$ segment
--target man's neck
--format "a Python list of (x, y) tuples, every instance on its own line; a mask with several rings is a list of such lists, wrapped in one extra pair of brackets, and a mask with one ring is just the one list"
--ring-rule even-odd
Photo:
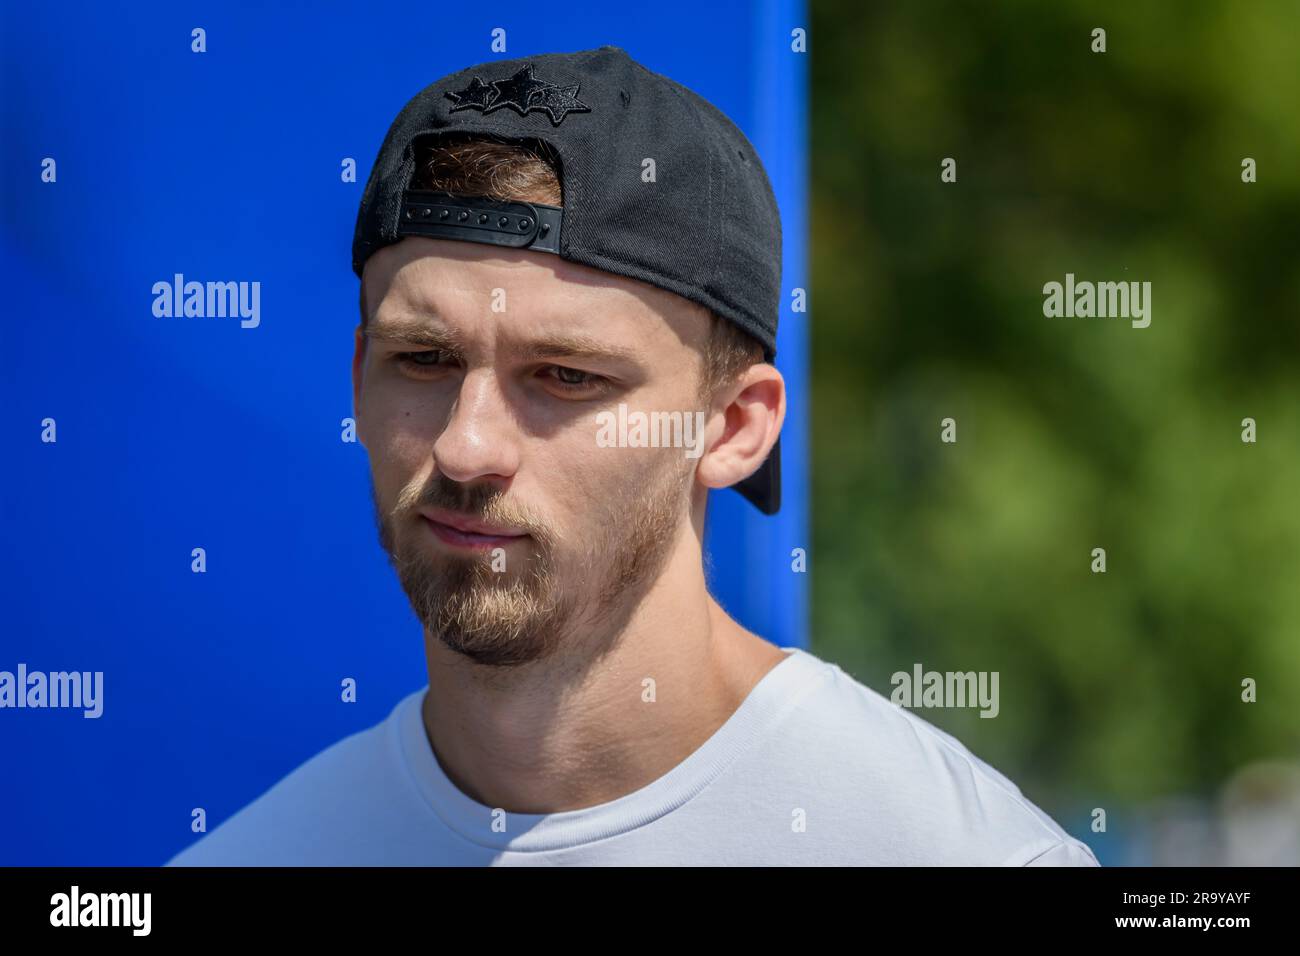
[(425, 635), (430, 684), (422, 709), (425, 730), (444, 772), (462, 792), (486, 806), (517, 813), (552, 813), (597, 805), (631, 793), (661, 777), (702, 745), (734, 712), (760, 678), (785, 657), (779, 649), (735, 624), (706, 591), (698, 550), (677, 547), (660, 576), (615, 635), (566, 636), (560, 650), (544, 660), (512, 668), (483, 667), (449, 649), (435, 636)]

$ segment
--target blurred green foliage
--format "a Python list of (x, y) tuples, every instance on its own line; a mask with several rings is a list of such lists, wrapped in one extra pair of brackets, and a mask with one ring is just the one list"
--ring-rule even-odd
[[(1249, 761), (1300, 753), (1300, 3), (1270, 3), (816, 2), (811, 4), (812, 182), (813, 649), (888, 697), (891, 674), (921, 662), (927, 669), (1000, 671), (1001, 715), (989, 721), (970, 710), (919, 710), (1050, 807), (1088, 807), (1176, 793), (1207, 793)], [(1152, 282), (1150, 328), (1114, 318), (1045, 318), (1042, 287), (1072, 272), (1078, 280)], [(1241, 703), (1242, 678), (1258, 681), (1259, 703)], [(958, 443), (940, 443), (940, 421), (956, 419)], [(940, 182), (942, 158), (957, 159), (957, 183)], [(1092, 548), (1106, 548), (1107, 573), (1091, 573)], [(1258, 421), (1258, 443), (1241, 442), (1244, 417)], [(1258, 182), (1242, 183), (1242, 158), (1257, 160)], [(1107, 30), (1107, 52), (1091, 52), (1093, 28)]]

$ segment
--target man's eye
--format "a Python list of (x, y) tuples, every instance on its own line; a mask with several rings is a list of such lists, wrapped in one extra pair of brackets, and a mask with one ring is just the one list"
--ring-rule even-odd
[(432, 368), (442, 364), (441, 360), (446, 356), (442, 350), (426, 350), (422, 351), (397, 353), (395, 357), (400, 364), (410, 366), (422, 368)]
[(546, 373), (560, 389), (575, 392), (593, 392), (601, 390), (608, 385), (608, 380), (598, 375), (580, 370), (561, 366), (549, 366)]

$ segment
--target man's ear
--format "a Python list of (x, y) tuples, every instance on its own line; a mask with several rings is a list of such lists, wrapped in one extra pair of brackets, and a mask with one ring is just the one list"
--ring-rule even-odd
[(701, 457), (696, 471), (697, 479), (708, 488), (728, 487), (752, 475), (766, 459), (778, 437), (784, 420), (786, 401), (784, 381), (779, 371), (770, 363), (752, 365), (723, 395), (724, 406), (710, 419), (707, 450)]
[(352, 390), (353, 418), (356, 423), (356, 435), (359, 442), (365, 447), (365, 440), (362, 434), (360, 412), (361, 402), (361, 394), (364, 375), (366, 340), (362, 325), (358, 324), (355, 331), (354, 346), (354, 355), (352, 363)]

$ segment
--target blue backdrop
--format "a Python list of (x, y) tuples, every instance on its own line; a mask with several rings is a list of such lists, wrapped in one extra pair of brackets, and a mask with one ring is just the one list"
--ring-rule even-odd
[[(784, 509), (767, 519), (732, 492), (714, 493), (708, 540), (715, 594), (745, 625), (779, 644), (806, 646), (806, 575), (791, 572), (791, 549), (807, 547), (806, 313), (790, 312), (790, 291), (805, 284), (805, 56), (791, 53), (791, 30), (806, 27), (801, 2), (701, 3), (671, 0), (643, 8), (599, 4), (454, 6), (419, 4), (4, 4), (1, 149), (4, 322), (2, 439), (5, 613), (0, 618), (0, 670), (103, 671), (104, 716), (85, 720), (79, 710), (0, 710), (0, 864), (157, 865), (193, 840), (190, 810), (205, 807), (210, 830), (309, 756), (384, 717), (398, 699), (426, 682), (420, 629), (375, 539), (364, 449), (340, 441), (340, 421), (351, 414), (349, 367), (358, 301), (349, 248), (360, 193), (388, 123), (410, 96), (437, 77), (474, 62), (613, 44), (713, 101), (753, 140), (771, 176), (784, 219), (785, 267), (778, 361), (791, 393), (783, 440)], [(261, 325), (246, 329), (233, 319), (155, 319), (152, 286), (173, 276), (261, 282)], [(358, 680), (358, 702), (339, 702), (341, 678)], [(191, 549), (206, 548), (207, 573), (191, 573)], [(490, 51), (491, 30), (507, 30), (507, 52)], [(207, 52), (191, 52), (191, 29), (206, 30)], [(357, 182), (341, 182), (341, 161), (356, 159)], [(54, 419), (57, 442), (42, 442), (43, 420)], [(55, 160), (56, 181), (41, 180), (45, 159)]]

